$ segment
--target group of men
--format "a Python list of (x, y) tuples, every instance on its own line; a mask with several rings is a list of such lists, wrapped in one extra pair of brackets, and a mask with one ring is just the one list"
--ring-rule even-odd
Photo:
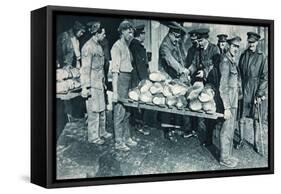
[[(131, 146), (136, 146), (137, 142), (131, 138), (131, 129), (129, 125), (131, 112), (118, 101), (118, 99), (127, 98), (128, 93), (130, 88), (135, 86), (143, 79), (148, 78), (148, 61), (145, 49), (143, 45), (145, 34), (144, 29), (144, 25), (134, 27), (130, 22), (125, 20), (121, 22), (117, 30), (119, 34), (119, 39), (113, 45), (110, 51), (105, 43), (106, 35), (105, 29), (99, 21), (91, 22), (87, 23), (88, 28), (76, 21), (74, 26), (69, 30), (59, 35), (57, 39), (57, 68), (70, 68), (75, 67), (80, 68), (80, 77), (82, 90), (80, 95), (84, 98), (86, 108), (88, 131), (88, 142), (100, 145), (104, 144), (105, 140), (110, 138), (114, 135), (106, 130), (106, 106), (107, 74), (106, 67), (109, 57), (106, 57), (106, 53), (110, 52), (111, 60), (111, 67), (114, 109), (113, 114), (114, 126), (115, 148), (122, 151), (129, 151)], [(79, 109), (79, 107), (75, 107), (68, 101), (63, 104), (67, 115), (71, 115), (73, 109)], [(137, 111), (133, 114), (142, 120), (143, 116)], [(148, 131), (140, 130), (143, 134), (148, 134)], [(141, 63), (138, 69), (135, 67)], [(83, 101), (79, 106), (83, 105)]]
[[(238, 60), (241, 38), (237, 36), (229, 37), (223, 33), (218, 35), (218, 45), (212, 44), (209, 40), (209, 30), (204, 28), (194, 29), (188, 32), (181, 26), (175, 23), (171, 23), (167, 34), (159, 47), (159, 69), (173, 79), (181, 78), (190, 79), (192, 83), (199, 82), (211, 85), (216, 93), (215, 98), (219, 110), (223, 111), (224, 117), (220, 134), (221, 149), (220, 164), (229, 167), (235, 167), (239, 160), (232, 156), (233, 139), (235, 127), (235, 121), (239, 118), (240, 144), (243, 145), (243, 131), (245, 127), (245, 117), (254, 118), (255, 140), (255, 150), (260, 153), (261, 130), (259, 123), (261, 118), (257, 116), (256, 104), (260, 104), (265, 98), (267, 94), (267, 62), (266, 57), (257, 47), (260, 37), (258, 33), (248, 32), (248, 47)], [(81, 68), (81, 81), (82, 89), (81, 96), (85, 98), (88, 118), (88, 141), (99, 145), (104, 143), (106, 139), (110, 138), (114, 135), (106, 131), (106, 101), (105, 97), (107, 74), (105, 70), (106, 59), (104, 54), (110, 50), (102, 44), (106, 36), (105, 29), (100, 22), (89, 22), (87, 31), (83, 26), (77, 22), (69, 34), (64, 34), (63, 43), (59, 42), (57, 62), (59, 68), (70, 65)], [(139, 130), (146, 135), (150, 133), (143, 126), (151, 119), (148, 111), (133, 111), (124, 106), (118, 99), (128, 98), (129, 89), (138, 85), (140, 81), (148, 78), (149, 70), (147, 53), (144, 46), (145, 34), (145, 25), (134, 26), (131, 22), (123, 20), (118, 27), (119, 38), (113, 45), (110, 51), (111, 57), (111, 63), (113, 98), (114, 105), (113, 112), (115, 148), (122, 151), (129, 151), (131, 147), (136, 146), (137, 142), (131, 137), (130, 117), (133, 113)], [(218, 123), (201, 118), (194, 119), (161, 113), (160, 122), (164, 125), (182, 125), (189, 130), (193, 128), (191, 124), (195, 122), (199, 129), (203, 130), (206, 136), (205, 141), (208, 137), (208, 129), (213, 127)], [(189, 48), (185, 48), (188, 52), (182, 52), (183, 37), (188, 34), (193, 45)], [(80, 47), (78, 39), (84, 32), (88, 33), (88, 39)]]
[[(245, 118), (252, 118), (254, 125), (254, 149), (262, 155), (264, 154), (262, 138), (261, 113), (259, 109), (267, 94), (267, 87), (268, 73), (267, 60), (265, 54), (257, 48), (260, 39), (260, 35), (254, 32), (248, 32), (247, 35), (248, 46), (239, 59), (241, 38), (238, 36), (229, 37), (225, 34), (218, 34), (218, 45), (213, 44), (208, 40), (209, 36), (209, 30), (205, 28), (195, 29), (188, 31), (192, 45), (188, 50), (186, 56), (182, 56), (181, 47), (183, 28), (178, 25), (170, 25), (168, 34), (162, 42), (159, 52), (159, 68), (166, 73), (172, 78), (190, 77), (192, 83), (199, 81), (212, 86), (215, 92), (215, 99), (218, 111), (224, 113), (224, 119), (221, 124), (220, 135), (220, 164), (229, 167), (235, 167), (238, 163), (238, 159), (232, 156), (233, 142), (236, 121), (239, 121), (239, 128), (240, 141), (237, 148), (243, 146), (244, 142)], [(202, 142), (207, 143), (211, 136), (210, 132), (219, 121), (214, 122), (203, 118), (199, 118), (195, 121), (198, 132), (202, 131), (205, 135)], [(192, 120), (185, 117), (184, 127), (188, 129), (193, 128), (192, 124)], [(176, 124), (175, 120), (171, 121), (175, 116), (170, 115), (163, 120), (162, 123), (169, 122)]]

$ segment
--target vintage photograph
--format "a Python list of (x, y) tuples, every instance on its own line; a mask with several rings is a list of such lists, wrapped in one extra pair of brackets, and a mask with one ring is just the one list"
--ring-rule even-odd
[(55, 32), (56, 100), (56, 179), (61, 180), (139, 175), (149, 175), (173, 173), (218, 171), (240, 169), (255, 169), (268, 167), (268, 109), (268, 57), (269, 47), (268, 26), (258, 26), (236, 25), (186, 21), (154, 20), (129, 17), (113, 17), (105, 16), (58, 14), (55, 19)]

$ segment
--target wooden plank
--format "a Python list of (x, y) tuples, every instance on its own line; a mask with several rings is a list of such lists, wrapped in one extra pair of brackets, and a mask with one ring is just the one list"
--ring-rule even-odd
[(198, 112), (192, 111), (188, 109), (182, 109), (182, 110), (175, 108), (177, 107), (170, 108), (166, 106), (161, 107), (153, 104), (149, 105), (149, 104), (140, 103), (131, 101), (128, 101), (127, 99), (118, 100), (124, 104), (124, 106), (132, 107), (136, 108), (152, 110), (157, 111), (170, 113), (183, 115), (190, 116), (206, 118), (211, 119), (216, 119), (220, 117), (223, 117), (223, 114), (220, 113), (208, 114), (204, 112)]
[(56, 94), (56, 98), (58, 98), (62, 100), (69, 100), (76, 97), (80, 96), (82, 94), (79, 92), (68, 92), (70, 93), (62, 94)]

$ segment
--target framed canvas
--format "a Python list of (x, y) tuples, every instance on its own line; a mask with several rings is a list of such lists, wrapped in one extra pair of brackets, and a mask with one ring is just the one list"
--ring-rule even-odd
[(48, 188), (159, 181), (249, 175), (270, 174), (274, 173), (274, 89), (274, 20), (269, 20), (159, 13), (52, 6), (47, 6), (31, 12), (31, 182), (38, 185)]

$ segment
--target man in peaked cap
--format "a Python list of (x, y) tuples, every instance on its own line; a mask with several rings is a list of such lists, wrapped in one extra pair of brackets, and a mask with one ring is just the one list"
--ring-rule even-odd
[[(218, 94), (219, 81), (218, 70), (218, 64), (220, 57), (220, 52), (217, 46), (208, 41), (209, 35), (209, 29), (206, 28), (196, 29), (198, 45), (199, 46), (195, 53), (194, 59), (188, 69), (188, 73), (192, 78), (192, 83), (197, 81), (206, 83), (211, 84), (215, 92), (215, 100), (217, 104)], [(197, 120), (198, 131), (201, 141), (202, 145), (206, 145), (211, 143), (211, 131), (213, 126), (206, 127), (207, 124), (214, 125), (212, 122), (203, 118), (198, 118)]]
[(198, 45), (198, 43), (197, 39), (198, 33), (196, 29), (189, 31), (188, 33), (190, 37), (191, 43), (197, 45)]
[[(197, 39), (199, 46), (196, 53), (191, 65), (189, 68), (189, 72), (191, 75), (195, 74), (195, 80), (200, 80), (206, 82), (209, 76), (210, 71), (215, 67), (217, 66), (218, 60), (220, 54), (219, 50), (217, 46), (209, 42), (208, 37), (209, 39), (209, 29), (203, 28), (196, 30), (197, 34)], [(209, 80), (213, 83), (210, 83), (216, 86), (218, 81), (214, 80)]]
[(227, 47), (227, 39), (228, 35), (224, 34), (219, 34), (217, 35), (218, 41), (217, 46), (219, 47), (220, 51), (221, 55), (222, 54), (226, 53)]
[(221, 76), (219, 89), (221, 98), (222, 98), (224, 110), (224, 121), (221, 128), (220, 133), (220, 164), (231, 168), (235, 167), (238, 163), (238, 159), (232, 156), (233, 142), (233, 138), (234, 134), (238, 103), (239, 93), (241, 86), (241, 80), (238, 68), (238, 61), (236, 57), (238, 56), (241, 39), (239, 36), (236, 36), (227, 40), (229, 47), (228, 51), (223, 56), (220, 65), (220, 72)]
[(133, 59), (132, 64), (134, 68), (132, 72), (132, 87), (136, 87), (139, 83), (140, 81), (148, 78), (148, 60), (146, 50), (144, 46), (145, 36), (145, 25), (139, 25), (135, 27), (134, 35), (134, 39), (131, 42), (129, 46), (130, 50), (132, 54)]
[[(199, 46), (197, 39), (198, 33), (197, 34), (197, 29), (193, 29), (193, 30), (187, 32), (187, 35), (188, 33), (192, 46), (188, 48), (187, 53), (185, 60), (185, 67), (188, 68), (189, 68), (193, 61), (197, 50), (198, 50)], [(192, 122), (194, 121), (194, 118), (185, 116), (187, 117), (184, 117), (185, 121), (185, 124), (189, 119), (189, 127), (184, 132), (183, 136), (184, 138), (188, 138), (192, 136), (193, 133), (194, 135), (194, 131), (189, 131), (193, 128), (192, 125), (197, 123)]]
[(249, 32), (247, 33), (248, 39), (247, 38), (248, 42), (256, 42), (260, 40), (261, 36), (258, 34), (254, 32)]
[(265, 105), (264, 101), (267, 95), (268, 85), (268, 69), (267, 58), (264, 53), (257, 48), (260, 39), (260, 35), (254, 32), (248, 32), (247, 35), (248, 47), (242, 54), (240, 58), (239, 65), (242, 80), (243, 98), (240, 103), (239, 110), (239, 114), (240, 120), (239, 124), (240, 136), (240, 143), (238, 148), (242, 146), (243, 144), (245, 125), (246, 119), (247, 117), (253, 119), (254, 137), (254, 150), (263, 156), (263, 150), (261, 130), (263, 130), (259, 127), (259, 123), (263, 119), (259, 117), (263, 114), (259, 114), (257, 106), (263, 107)]
[[(130, 87), (134, 88), (138, 86), (139, 82), (143, 80), (148, 79), (149, 66), (148, 65), (148, 59), (146, 49), (144, 46), (145, 36), (145, 25), (143, 24), (135, 27), (134, 35), (134, 39), (131, 42), (129, 48), (131, 52), (132, 56), (132, 63), (133, 67), (132, 74), (132, 86)], [(148, 111), (144, 110), (138, 110), (136, 109), (132, 111), (132, 115), (134, 117), (133, 121), (135, 125), (137, 130), (141, 133), (145, 135), (149, 135), (150, 132), (147, 130), (146, 123), (152, 118), (148, 118)]]
[(192, 46), (188, 49), (187, 56), (185, 60), (185, 65), (187, 68), (191, 65), (195, 55), (196, 49), (197, 51), (199, 44), (198, 46), (197, 35), (198, 35), (196, 29), (192, 30), (188, 32)]

